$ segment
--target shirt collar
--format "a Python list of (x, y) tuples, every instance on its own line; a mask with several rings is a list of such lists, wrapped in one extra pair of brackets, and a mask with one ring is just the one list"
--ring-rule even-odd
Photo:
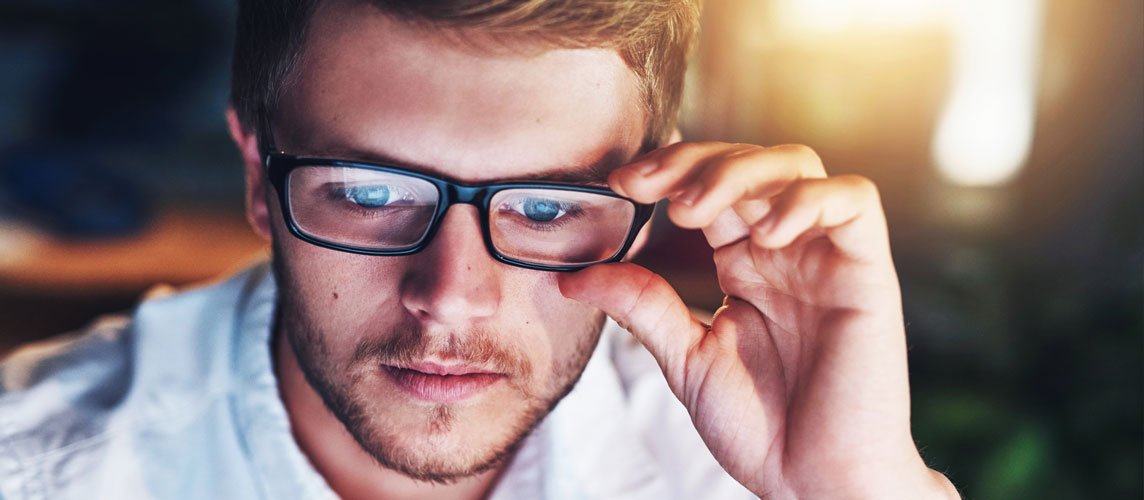
[(279, 396), (277, 381), (273, 368), (271, 337), (277, 293), (275, 281), (269, 266), (264, 264), (253, 271), (246, 292), (242, 296), (237, 319), (236, 353), (232, 370), (237, 388), (236, 421), (266, 498), (290, 498), (337, 499), (336, 495), (312, 466), (294, 440), (287, 412)]

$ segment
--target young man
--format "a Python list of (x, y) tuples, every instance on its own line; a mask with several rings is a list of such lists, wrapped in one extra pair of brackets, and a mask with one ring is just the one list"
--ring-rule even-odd
[[(7, 498), (544, 498), (956, 498), (946, 478), (926, 467), (911, 439), (905, 345), (898, 287), (876, 190), (862, 177), (830, 177), (809, 148), (671, 141), (687, 50), (693, 39), (699, 10), (695, 2), (508, 0), (489, 2), (324, 0), (309, 2), (241, 2), (230, 129), (246, 163), (248, 213), (255, 229), (273, 243), (272, 271), (258, 266), (222, 284), (144, 303), (132, 319), (101, 323), (84, 337), (15, 354), (0, 370), (0, 496)], [(709, 326), (694, 320), (675, 292), (657, 275), (621, 259), (639, 248), (651, 204), (664, 197), (673, 222), (703, 231), (713, 248), (726, 301)]]

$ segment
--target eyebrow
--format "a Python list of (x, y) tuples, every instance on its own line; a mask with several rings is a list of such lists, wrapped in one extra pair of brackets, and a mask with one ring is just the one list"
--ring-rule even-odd
[[(546, 181), (579, 184), (606, 186), (608, 177), (612, 171), (624, 163), (626, 159), (618, 148), (609, 151), (590, 161), (574, 163), (570, 165), (541, 172), (533, 172), (508, 178), (476, 182), (482, 184), (489, 183), (519, 181)], [(359, 150), (353, 148), (331, 147), (318, 149), (304, 154), (304, 156), (340, 159), (350, 161), (381, 164), (406, 169), (465, 183), (470, 183), (448, 175), (438, 167), (401, 160), (379, 152)]]

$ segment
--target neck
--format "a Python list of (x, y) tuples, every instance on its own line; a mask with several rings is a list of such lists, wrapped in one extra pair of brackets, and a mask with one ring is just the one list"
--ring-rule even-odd
[(445, 485), (415, 480), (398, 472), (382, 467), (361, 447), (344, 426), (327, 408), (319, 395), (306, 380), (298, 364), (296, 356), (284, 335), (276, 332), (272, 341), (279, 392), (289, 417), (294, 438), (305, 455), (334, 491), (343, 499), (447, 499), (467, 500), (485, 498), (498, 478), (499, 470), (489, 471)]

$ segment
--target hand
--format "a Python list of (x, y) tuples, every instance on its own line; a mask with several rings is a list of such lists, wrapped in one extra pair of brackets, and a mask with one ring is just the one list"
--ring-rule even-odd
[(682, 300), (662, 278), (630, 262), (600, 265), (559, 277), (562, 294), (601, 309), (634, 334), (655, 357), (675, 395), (685, 404), (699, 433), (716, 459), (730, 475), (762, 498), (958, 498), (949, 480), (925, 466), (911, 437), (905, 338), (898, 281), (891, 258), (886, 225), (876, 189), (870, 180), (855, 176), (828, 177), (816, 153), (803, 146), (764, 147), (721, 143), (679, 143), (655, 151), (613, 172), (608, 182), (614, 191), (645, 204), (669, 197), (668, 215), (679, 227), (701, 228), (714, 252), (719, 282), (727, 297), (709, 326), (694, 320)]

